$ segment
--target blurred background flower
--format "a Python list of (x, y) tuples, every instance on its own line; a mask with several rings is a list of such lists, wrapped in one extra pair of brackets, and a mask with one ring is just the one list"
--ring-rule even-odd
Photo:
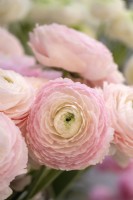
[(31, 0), (22, 0), (24, 1), (20, 0), (0, 0), (0, 24), (5, 25), (10, 23), (13, 22), (21, 20), (26, 16), (29, 11), (31, 7)]

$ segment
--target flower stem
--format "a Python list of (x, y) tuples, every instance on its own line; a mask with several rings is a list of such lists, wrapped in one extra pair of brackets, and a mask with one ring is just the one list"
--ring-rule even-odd
[(31, 184), (27, 190), (27, 192), (26, 196), (25, 196), (22, 198), (19, 199), (26, 200), (30, 200), (30, 198), (31, 198), (35, 195), (42, 190), (47, 188), (59, 175), (63, 171), (57, 170), (46, 168), (44, 168), (44, 167), (40, 169), (39, 173), (37, 173), (37, 174), (33, 180), (33, 184), (32, 182)]

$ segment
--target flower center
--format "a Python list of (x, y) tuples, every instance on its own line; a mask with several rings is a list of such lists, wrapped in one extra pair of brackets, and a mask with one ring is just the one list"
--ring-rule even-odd
[(9, 77), (5, 76), (3, 76), (3, 79), (7, 81), (9, 83), (13, 83), (13, 82)]
[(78, 134), (82, 124), (82, 116), (80, 110), (78, 109), (74, 106), (68, 106), (64, 107), (57, 111), (57, 112), (54, 119), (54, 126), (58, 134), (59, 135), (63, 137), (64, 138), (69, 138), (77, 134)]
[(66, 115), (66, 117), (65, 121), (68, 123), (72, 121), (73, 119), (74, 121), (74, 114), (73, 113), (69, 113), (69, 111)]

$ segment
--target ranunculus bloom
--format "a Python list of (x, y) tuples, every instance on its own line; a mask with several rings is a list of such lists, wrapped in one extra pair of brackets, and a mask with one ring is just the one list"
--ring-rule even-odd
[(54, 24), (52, 25), (46, 25), (35, 28), (33, 33), (30, 34), (30, 45), (36, 57), (41, 64), (51, 67), (55, 67), (62, 68), (69, 71), (74, 72), (80, 73), (83, 77), (89, 80), (94, 81), (105, 79), (112, 72), (117, 70), (117, 66), (115, 65), (111, 54), (109, 50), (101, 43), (95, 40), (84, 34), (72, 29), (66, 27), (66, 26)]
[(17, 121), (17, 123), (23, 119), (27, 114), (34, 100), (34, 90), (30, 84), (25, 79), (25, 78), (18, 74), (12, 71), (8, 70), (4, 70), (0, 69), (0, 112), (3, 112), (11, 118)]
[(27, 125), (28, 123), (26, 138), (27, 144), (28, 144), (31, 156), (38, 162), (43, 165), (57, 169), (67, 170), (82, 169), (88, 166), (97, 164), (103, 160), (104, 156), (108, 154), (109, 147), (113, 137), (113, 131), (110, 126), (107, 113), (105, 107), (105, 103), (100, 90), (90, 88), (83, 84), (79, 83), (75, 83), (69, 79), (64, 79), (60, 78), (55, 80), (48, 82), (39, 92), (35, 102), (31, 109), (28, 120)]
[(131, 169), (132, 171), (133, 167), (133, 160), (131, 160), (131, 162), (125, 167), (123, 167), (117, 163), (115, 159), (112, 159), (114, 158), (110, 156), (109, 158), (109, 156), (105, 158), (103, 162), (103, 163), (98, 166), (98, 169), (103, 171), (104, 172), (108, 172), (106, 171), (116, 173), (118, 174), (119, 172), (120, 174), (125, 171), (127, 171)]
[(40, 77), (48, 79), (53, 79), (58, 78), (62, 76), (62, 71), (57, 71), (52, 69), (48, 70), (46, 69), (42, 69), (42, 67), (43, 66), (36, 64), (35, 58), (31, 56), (24, 55), (20, 56), (7, 56), (3, 54), (0, 54), (0, 68), (10, 70), (12, 70), (24, 76), (33, 77)]
[(100, 87), (104, 85), (104, 82), (112, 83), (119, 84), (124, 82), (125, 80), (125, 79), (122, 73), (117, 70), (116, 70), (111, 73), (104, 79), (97, 81), (89, 81), (88, 84), (92, 87), (98, 86), (97, 87), (99, 86)]
[(62, 1), (49, 1), (48, 3), (45, 1), (34, 1), (31, 9), (28, 16), (28, 21), (29, 19), (35, 23), (44, 24), (51, 23), (55, 22), (61, 24), (65, 24), (69, 26), (73, 26), (79, 24), (81, 24), (88, 16), (88, 10), (86, 4), (83, 3), (85, 2), (73, 1), (73, 0), (67, 3)]
[(90, 10), (91, 14), (99, 20), (104, 21), (108, 21), (115, 18), (121, 14), (125, 9), (126, 11), (126, 6), (124, 1), (122, 0), (113, 0), (109, 1), (99, 0), (92, 0), (90, 4)]
[(5, 29), (4, 28), (0, 28), (0, 53), (7, 55), (12, 55), (10, 56), (17, 55), (23, 55), (24, 53), (23, 47), (22, 46), (18, 39), (13, 35), (10, 33)]
[(25, 76), (32, 76), (36, 77), (37, 76), (41, 76), (42, 72), (42, 70), (38, 67), (36, 66), (36, 62), (34, 58), (35, 57), (24, 55), (17, 55), (13, 56), (13, 55), (8, 56), (3, 54), (0, 54), (0, 68), (8, 70), (12, 70)]
[(123, 158), (124, 154), (129, 157), (133, 158), (133, 112), (133, 88), (119, 84), (105, 84), (103, 90), (106, 103), (108, 109), (110, 114), (112, 125), (115, 131), (114, 139), (114, 143), (115, 143), (118, 150), (123, 153), (122, 156)]
[(25, 168), (26, 168), (27, 163), (28, 159), (28, 153), (26, 145), (23, 138), (22, 138), (20, 130), (15, 125), (12, 121), (10, 121), (12, 120), (2, 113), (0, 113), (0, 199), (3, 200), (7, 198), (11, 193), (11, 189), (9, 187), (11, 181), (17, 176), (22, 174), (26, 172)]
[(90, 193), (89, 198), (89, 200), (116, 200), (114, 192), (109, 186), (99, 185), (98, 185), (94, 187)]
[(132, 200), (133, 198), (133, 167), (132, 165), (132, 169), (126, 170), (128, 171), (124, 171), (119, 177), (119, 181), (118, 184), (121, 196), (121, 198), (119, 199), (124, 200)]
[(124, 11), (116, 17), (108, 22), (107, 24), (106, 22), (106, 35), (112, 39), (117, 40), (124, 43), (126, 45), (131, 48), (133, 48), (133, 27), (132, 23), (133, 25), (132, 11), (130, 11), (126, 9), (125, 11)]
[(31, 7), (31, 0), (12, 0), (14, 1), (10, 0), (0, 0), (0, 24), (6, 24), (20, 20), (24, 18), (30, 9)]

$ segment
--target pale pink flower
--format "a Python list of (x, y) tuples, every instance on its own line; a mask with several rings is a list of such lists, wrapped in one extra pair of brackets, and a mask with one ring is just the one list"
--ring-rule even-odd
[(112, 158), (114, 157), (110, 157), (108, 156), (109, 157), (105, 158), (102, 164), (98, 165), (98, 169), (103, 171), (104, 172), (113, 172), (117, 174), (119, 173), (120, 174), (125, 171), (129, 171), (131, 169), (132, 171), (133, 167), (133, 160), (131, 160), (131, 162), (125, 167), (123, 167), (120, 165), (118, 163), (115, 159)]
[(100, 185), (98, 185), (94, 187), (91, 191), (89, 195), (89, 200), (115, 200), (118, 198), (115, 198), (115, 195), (112, 189), (108, 186)]
[(22, 139), (21, 133), (17, 126), (11, 121), (12, 120), (2, 113), (0, 113), (0, 142), (1, 140), (0, 145), (0, 199), (3, 200), (7, 198), (11, 193), (11, 189), (9, 187), (11, 181), (17, 176), (22, 174), (26, 172), (27, 163), (28, 159), (28, 153), (26, 145), (23, 138)]
[(0, 53), (7, 55), (13, 56), (14, 55), (23, 55), (24, 53), (23, 47), (22, 46), (18, 39), (13, 35), (10, 33), (5, 29), (0, 27)]
[[(107, 108), (109, 111), (111, 119), (112, 127), (114, 128), (115, 132), (114, 139), (114, 143), (116, 146), (116, 148), (118, 151), (119, 156), (118, 156), (121, 160), (124, 156), (125, 155), (127, 157), (133, 158), (133, 111), (133, 88), (120, 84), (105, 84), (103, 90)], [(120, 152), (122, 152), (122, 154), (120, 157)]]
[(121, 200), (132, 200), (133, 198), (133, 166), (132, 169), (125, 171), (119, 176), (119, 180), (118, 184), (121, 196)]
[(104, 83), (104, 82), (111, 83), (120, 84), (124, 82), (125, 80), (123, 74), (117, 70), (114, 71), (107, 76), (106, 78), (96, 81), (90, 81), (85, 79), (84, 81), (85, 83), (86, 84), (91, 87), (103, 87)]
[(33, 77), (40, 77), (51, 80), (57, 78), (58, 78), (62, 76), (62, 72), (61, 71), (57, 71), (52, 69), (48, 70), (44, 68), (43, 70), (43, 66), (36, 64), (35, 58), (31, 56), (24, 55), (20, 56), (6, 56), (2, 54), (0, 54), (0, 68), (10, 70), (12, 70), (18, 73), (19, 73), (24, 76)]
[(60, 78), (48, 82), (40, 91), (33, 106), (32, 106), (27, 123), (27, 129), (26, 140), (30, 151), (30, 155), (39, 163), (43, 165), (57, 169), (67, 170), (82, 169), (88, 166), (97, 164), (103, 160), (104, 156), (108, 154), (110, 143), (113, 138), (113, 130), (110, 126), (108, 116), (105, 107), (105, 103), (100, 90), (90, 88), (83, 84), (79, 83), (75, 83), (69, 79), (64, 79)]
[(36, 62), (34, 58), (35, 57), (23, 55), (19, 56), (21, 55), (13, 56), (7, 56), (3, 54), (0, 54), (0, 68), (10, 70), (12, 70), (25, 76), (41, 76), (42, 70), (38, 67), (36, 66)]
[(4, 70), (0, 69), (0, 112), (2, 112), (9, 116), (12, 119), (16, 121), (16, 123), (18, 123), (23, 120), (22, 119), (26, 117), (29, 111), (34, 100), (35, 92), (32, 86), (28, 82), (25, 78), (13, 71), (8, 70)]
[[(46, 79), (51, 80), (62, 77), (63, 75), (62, 71), (58, 71), (51, 69), (52, 70), (48, 70), (44, 68), (43, 72), (42, 73), (42, 77)], [(41, 66), (40, 65), (40, 67), (41, 67)]]
[(37, 26), (34, 30), (30, 35), (30, 45), (38, 61), (45, 66), (62, 68), (68, 71), (80, 73), (83, 77), (89, 80), (94, 81), (105, 79), (112, 72), (117, 70), (113, 60), (112, 54), (110, 52), (102, 43), (95, 40), (84, 34), (72, 29), (66, 27), (62, 25), (53, 24), (51, 25)]

